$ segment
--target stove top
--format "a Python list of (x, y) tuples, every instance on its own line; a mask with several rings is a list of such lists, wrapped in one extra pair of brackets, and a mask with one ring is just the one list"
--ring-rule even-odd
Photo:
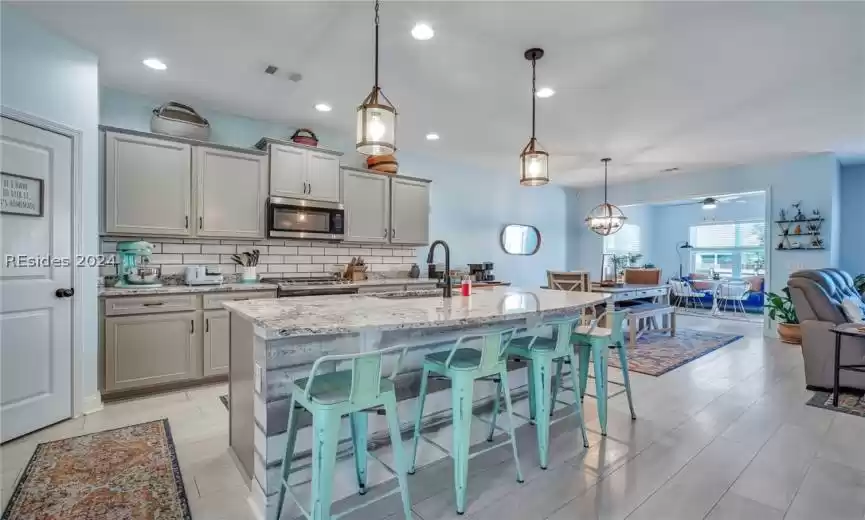
[(349, 281), (334, 277), (316, 277), (312, 278), (267, 278), (261, 279), (262, 283), (269, 283), (274, 284), (278, 287), (277, 297), (296, 296), (328, 295), (333, 294), (353, 294), (357, 292), (357, 287), (346, 287), (345, 285), (350, 283)]
[(313, 278), (264, 278), (260, 281), (263, 283), (270, 283), (282, 286), (326, 286), (341, 285), (351, 283), (347, 280), (333, 277), (315, 277)]

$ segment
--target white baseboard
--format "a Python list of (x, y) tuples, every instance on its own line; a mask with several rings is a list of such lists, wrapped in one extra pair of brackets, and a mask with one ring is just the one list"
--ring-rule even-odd
[(95, 392), (97, 393), (84, 397), (82, 405), (82, 413), (85, 415), (100, 411), (104, 408), (100, 392)]

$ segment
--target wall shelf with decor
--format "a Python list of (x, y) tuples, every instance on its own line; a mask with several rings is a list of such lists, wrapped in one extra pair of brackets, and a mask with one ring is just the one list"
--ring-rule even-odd
[[(782, 209), (780, 213), (780, 219), (775, 221), (779, 228), (780, 232), (778, 236), (780, 240), (775, 248), (776, 250), (783, 251), (824, 250), (825, 245), (821, 235), (821, 230), (824, 219), (818, 210), (814, 209), (809, 217), (801, 209), (802, 202), (793, 203), (791, 213), (795, 210), (795, 214), (790, 218), (786, 210)], [(809, 237), (802, 241), (793, 237)]]

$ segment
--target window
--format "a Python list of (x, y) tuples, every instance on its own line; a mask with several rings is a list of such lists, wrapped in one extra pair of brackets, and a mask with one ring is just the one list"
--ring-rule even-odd
[(609, 254), (640, 253), (641, 248), (640, 231), (640, 226), (633, 224), (625, 224), (617, 233), (604, 237), (603, 248), (605, 254)]
[(765, 223), (761, 221), (715, 223), (699, 225), (690, 227), (690, 242), (693, 247), (691, 254), (692, 272), (708, 275), (714, 273), (724, 277), (741, 277), (765, 274)]

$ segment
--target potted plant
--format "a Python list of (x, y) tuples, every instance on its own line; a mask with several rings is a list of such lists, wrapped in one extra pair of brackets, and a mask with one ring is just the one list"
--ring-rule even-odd
[(769, 316), (772, 320), (777, 322), (777, 328), (779, 336), (782, 342), (793, 344), (801, 344), (801, 332), (798, 318), (793, 303), (790, 298), (789, 288), (784, 287), (782, 291), (785, 294), (782, 296), (772, 292), (768, 293), (766, 306), (768, 309)]

